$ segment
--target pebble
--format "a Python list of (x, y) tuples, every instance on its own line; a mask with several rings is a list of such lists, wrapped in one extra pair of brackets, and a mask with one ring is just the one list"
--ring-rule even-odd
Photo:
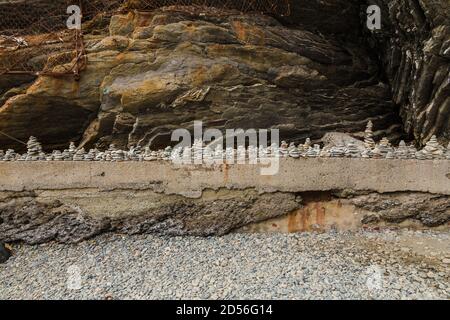
[[(103, 235), (76, 245), (50, 243), (45, 245), (33, 246), (14, 244), (13, 255), (5, 264), (0, 265), (0, 299), (233, 299), (450, 299), (448, 259), (440, 257), (441, 265), (428, 265), (428, 260), (417, 255), (410, 259), (415, 253), (402, 251), (392, 232), (376, 231), (341, 232), (333, 231), (328, 233), (262, 234), (232, 234), (220, 237), (168, 237), (153, 235), (124, 236), (111, 234)], [(80, 287), (69, 287), (69, 270), (79, 271)], [(441, 232), (420, 233), (421, 241), (426, 237), (448, 239), (448, 233)]]

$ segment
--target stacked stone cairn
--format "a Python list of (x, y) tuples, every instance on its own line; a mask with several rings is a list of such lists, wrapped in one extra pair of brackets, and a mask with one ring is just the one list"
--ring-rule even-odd
[(26, 161), (34, 161), (45, 160), (45, 154), (43, 153), (41, 144), (39, 143), (35, 137), (31, 136), (28, 141), (27, 144), (27, 150)]
[(359, 149), (356, 145), (355, 143), (351, 142), (350, 141), (347, 145), (345, 152), (345, 156), (349, 158), (357, 158), (361, 157), (361, 153)]
[(364, 136), (364, 145), (366, 149), (371, 150), (375, 148), (375, 142), (373, 138), (373, 125), (372, 121), (369, 121), (366, 128)]
[(450, 160), (450, 143), (446, 148), (440, 145), (435, 135), (428, 141), (423, 149), (419, 151), (412, 145), (407, 145), (402, 139), (397, 148), (393, 147), (387, 138), (383, 138), (379, 143), (372, 142), (372, 125), (370, 121), (365, 132), (363, 149), (351, 141), (347, 142), (339, 141), (334, 146), (321, 148), (319, 144), (312, 144), (311, 139), (306, 139), (305, 143), (297, 145), (283, 141), (280, 146), (274, 143), (268, 147), (260, 146), (238, 147), (237, 150), (229, 147), (225, 149), (220, 145), (213, 148), (207, 146), (200, 140), (196, 140), (192, 146), (175, 148), (169, 147), (159, 151), (151, 150), (147, 146), (144, 150), (138, 146), (133, 146), (127, 151), (118, 149), (112, 143), (107, 150), (103, 152), (96, 149), (90, 149), (88, 153), (82, 148), (78, 148), (71, 142), (69, 148), (62, 151), (56, 150), (49, 154), (44, 153), (41, 145), (35, 137), (30, 137), (27, 146), (27, 151), (24, 155), (16, 154), (14, 150), (10, 149), (5, 152), (0, 149), (0, 161), (107, 161), (111, 162), (134, 161), (175, 161), (184, 164), (201, 164), (244, 163), (257, 164), (259, 159), (275, 157), (291, 158), (295, 159), (304, 158), (326, 158), (333, 157), (371, 159), (395, 159), (406, 160), (410, 159), (427, 160)]
[(341, 141), (342, 142), (338, 142), (336, 146), (333, 146), (330, 150), (330, 157), (344, 157), (346, 152), (346, 148), (343, 142)]
[(436, 136), (433, 135), (430, 140), (426, 143), (426, 145), (422, 150), (417, 153), (419, 153), (419, 157), (422, 158), (429, 160), (434, 159), (444, 159), (444, 155), (445, 151), (444, 147), (439, 144), (437, 140)]
[(8, 149), (3, 157), (3, 161), (12, 161), (16, 160), (16, 154), (14, 150), (12, 149)]
[(397, 159), (408, 159), (409, 157), (409, 151), (405, 141), (401, 140), (397, 149), (395, 149), (394, 153), (394, 157)]
[(77, 150), (73, 157), (73, 161), (84, 161), (84, 158), (86, 153), (84, 148), (79, 148), (81, 149)]

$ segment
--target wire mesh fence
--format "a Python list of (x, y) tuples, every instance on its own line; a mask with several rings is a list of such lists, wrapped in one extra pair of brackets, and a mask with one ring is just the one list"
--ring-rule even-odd
[(234, 10), (244, 13), (255, 12), (284, 16), (290, 13), (290, 0), (0, 0), (0, 75), (8, 73), (26, 73), (58, 76), (63, 75), (78, 75), (85, 65), (84, 47), (82, 31), (76, 29), (68, 30), (67, 23), (68, 16), (67, 9), (70, 5), (78, 5), (82, 11), (83, 21), (87, 21), (100, 13), (126, 12), (132, 10), (149, 11), (164, 7), (175, 9), (186, 8), (213, 8), (217, 11)]
[(67, 8), (71, 1), (66, 0), (40, 1), (20, 1), (9, 0), (0, 2), (0, 74), (4, 73), (61, 74), (76, 74), (78, 67), (77, 59), (81, 54), (82, 40), (80, 30), (69, 30), (66, 25), (67, 17)]
[(152, 10), (167, 6), (186, 6), (209, 7), (213, 7), (219, 9), (233, 9), (245, 13), (252, 12), (256, 12), (272, 14), (283, 16), (290, 14), (290, 0), (129, 0), (124, 2), (124, 7), (128, 9), (145, 10)]

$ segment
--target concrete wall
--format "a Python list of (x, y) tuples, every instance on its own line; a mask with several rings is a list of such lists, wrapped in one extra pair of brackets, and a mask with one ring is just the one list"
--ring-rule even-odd
[(389, 160), (330, 158), (332, 159), (281, 159), (279, 174), (272, 176), (260, 175), (260, 165), (222, 165), (214, 168), (201, 166), (176, 166), (168, 162), (123, 162), (119, 163), (99, 162), (0, 162), (0, 191), (49, 190), (96, 188), (105, 190), (124, 189), (148, 189), (167, 194), (176, 194), (194, 198), (201, 196), (203, 190), (208, 189), (218, 190), (222, 188), (233, 189), (244, 189), (253, 188), (261, 192), (295, 192), (341, 190), (345, 189), (374, 191), (380, 193), (409, 191), (450, 195), (450, 161), (444, 160), (427, 161), (407, 160)]
[(0, 242), (23, 241), (29, 243), (40, 243), (55, 240), (61, 242), (78, 242), (106, 232), (116, 232), (130, 234), (155, 232), (170, 235), (193, 235), (198, 236), (221, 235), (236, 230), (265, 230), (282, 231), (325, 230), (330, 228), (355, 229), (364, 225), (397, 224), (405, 223), (427, 227), (447, 226), (450, 219), (450, 161), (440, 161), (340, 159), (281, 159), (279, 174), (272, 176), (263, 176), (257, 165), (225, 165), (214, 167), (190, 166), (176, 166), (168, 162), (0, 162)]

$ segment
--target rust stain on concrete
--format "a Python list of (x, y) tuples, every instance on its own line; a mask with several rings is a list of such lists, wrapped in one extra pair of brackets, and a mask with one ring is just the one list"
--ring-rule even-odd
[(333, 229), (342, 230), (355, 230), (361, 228), (361, 215), (353, 205), (349, 203), (343, 203), (341, 200), (333, 199), (321, 201), (323, 200), (309, 202), (305, 204), (303, 208), (294, 211), (284, 216), (253, 224), (241, 228), (238, 232), (281, 232), (290, 233), (316, 231), (325, 231)]
[(223, 167), (224, 179), (224, 183), (227, 183), (229, 179), (229, 165), (225, 163), (224, 165), (223, 163), (222, 169)]

